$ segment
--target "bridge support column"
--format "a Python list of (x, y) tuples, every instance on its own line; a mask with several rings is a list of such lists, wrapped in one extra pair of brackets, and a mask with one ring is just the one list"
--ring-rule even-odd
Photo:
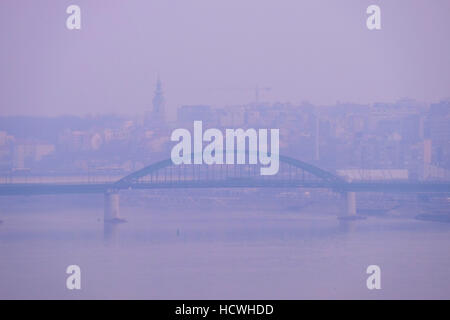
[(346, 212), (347, 216), (356, 216), (356, 193), (354, 192), (347, 192), (346, 195)]
[[(357, 216), (356, 197), (356, 192), (350, 191), (342, 193), (343, 198), (346, 200), (342, 201), (345, 203), (345, 207), (342, 211), (343, 213), (342, 215), (337, 218), (342, 221), (346, 224), (352, 222), (350, 221), (359, 220), (364, 220), (367, 218), (358, 214)], [(348, 226), (346, 226), (346, 229), (348, 229)]]
[(112, 191), (108, 190), (104, 195), (104, 222), (117, 222), (122, 221), (119, 217), (119, 195), (118, 191)]

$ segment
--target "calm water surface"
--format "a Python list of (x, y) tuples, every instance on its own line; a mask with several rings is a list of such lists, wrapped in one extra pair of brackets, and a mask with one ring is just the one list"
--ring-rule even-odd
[[(122, 204), (121, 213), (128, 223), (104, 226), (102, 202), (81, 206), (53, 204), (44, 198), (36, 202), (25, 197), (26, 201), (2, 202), (0, 214), (0, 289), (0, 298), (51, 298), (74, 299), (82, 298), (185, 299), (260, 299), (347, 298), (377, 299), (408, 298), (450, 298), (450, 224), (418, 221), (411, 218), (370, 217), (366, 220), (347, 223), (340, 222), (335, 215), (326, 214), (317, 206), (301, 212), (282, 212), (264, 209), (218, 209), (214, 210), (190, 209), (174, 210)], [(82, 291), (68, 291), (65, 286), (67, 265), (78, 264), (82, 272)], [(382, 289), (370, 291), (366, 287), (366, 267), (372, 264), (380, 265), (382, 272)]]

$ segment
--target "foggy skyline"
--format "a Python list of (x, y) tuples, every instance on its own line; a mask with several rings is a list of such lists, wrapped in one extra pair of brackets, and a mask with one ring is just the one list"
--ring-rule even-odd
[[(173, 119), (176, 108), (184, 104), (207, 104), (220, 107), (254, 101), (255, 86), (270, 87), (270, 91), (260, 93), (260, 101), (298, 103), (305, 101), (320, 105), (342, 101), (358, 103), (391, 102), (405, 97), (427, 102), (439, 101), (450, 96), (450, 46), (446, 33), (450, 28), (450, 20), (444, 7), (450, 9), (450, 3), (443, 0), (430, 1), (328, 1), (281, 1), (257, 0), (212, 2), (201, 0), (179, 1), (108, 1), (108, 7), (101, 1), (72, 0), (55, 2), (43, 1), (2, 2), (0, 13), (0, 39), (3, 48), (0, 52), (0, 78), (2, 89), (0, 115), (47, 115), (101, 113), (140, 114), (151, 110), (157, 72), (161, 75), (168, 116)], [(369, 32), (365, 25), (367, 6), (374, 3), (381, 7), (382, 30)], [(65, 26), (66, 9), (71, 3), (81, 6), (82, 29), (69, 31)]]

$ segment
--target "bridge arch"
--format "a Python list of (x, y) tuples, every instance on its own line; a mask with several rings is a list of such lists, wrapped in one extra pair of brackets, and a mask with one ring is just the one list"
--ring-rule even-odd
[[(286, 156), (280, 155), (279, 157), (280, 163), (284, 163), (308, 173), (320, 180), (331, 183), (336, 182), (343, 182), (342, 178), (328, 171), (322, 169), (316, 166), (294, 158)], [(131, 185), (136, 182), (141, 178), (156, 173), (161, 170), (173, 166), (178, 166), (173, 163), (171, 159), (164, 159), (166, 160), (159, 161), (149, 165), (126, 176), (115, 182), (112, 186), (119, 188), (125, 188)], [(190, 165), (194, 167), (194, 164)]]

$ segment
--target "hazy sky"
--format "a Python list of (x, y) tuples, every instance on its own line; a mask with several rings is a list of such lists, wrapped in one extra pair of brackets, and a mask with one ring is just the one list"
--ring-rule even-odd
[[(157, 71), (161, 74), (169, 113), (182, 104), (211, 104), (217, 106), (253, 101), (255, 85), (272, 88), (271, 92), (261, 92), (261, 100), (297, 103), (304, 100), (317, 104), (331, 104), (337, 100), (367, 103), (409, 97), (424, 101), (434, 101), (450, 96), (450, 1), (446, 0), (216, 0), (73, 0), (69, 1), (57, 0), (1, 0), (0, 5), (0, 79), (1, 83), (0, 114), (21, 114), (44, 115), (97, 113), (141, 113), (150, 108)], [(371, 4), (379, 4), (382, 10), (382, 31), (369, 31), (366, 27), (366, 8)], [(82, 30), (66, 29), (66, 9), (71, 3), (81, 6)]]

